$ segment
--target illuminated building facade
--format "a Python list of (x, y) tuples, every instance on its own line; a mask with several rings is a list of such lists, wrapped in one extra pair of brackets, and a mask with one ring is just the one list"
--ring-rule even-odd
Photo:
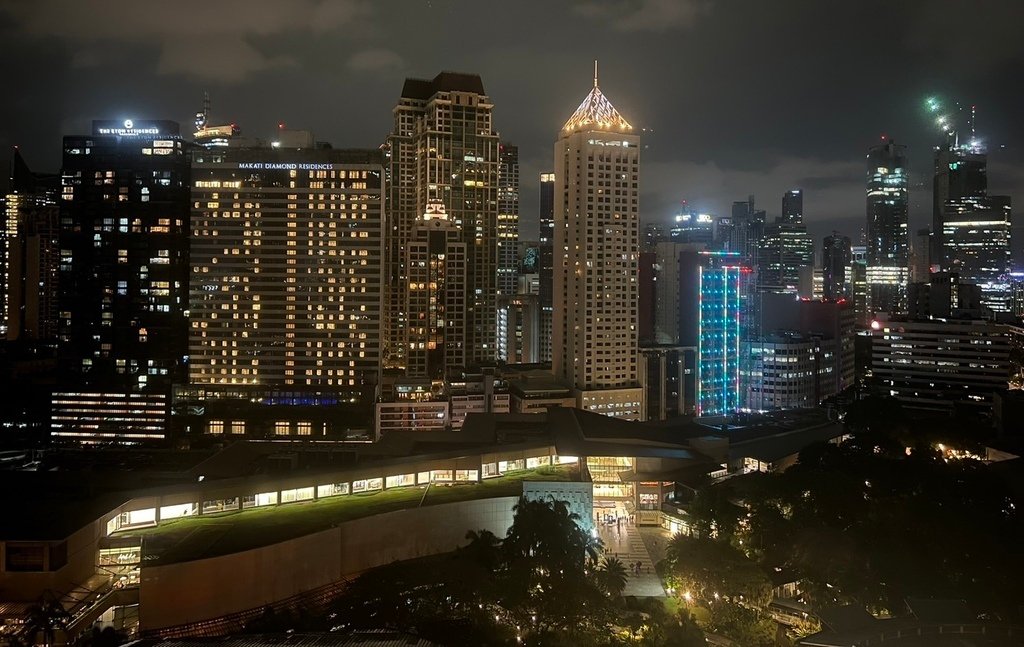
[(443, 380), (448, 371), (466, 366), (466, 349), (464, 342), (469, 321), (467, 286), (467, 271), (468, 249), (462, 238), (460, 228), (448, 217), (443, 204), (438, 199), (427, 202), (426, 210), (414, 227), (411, 238), (408, 243), (406, 264), (408, 279), (406, 311), (409, 315), (408, 331), (407, 376), (414, 378), (428, 378), (435, 381)]
[(234, 148), (196, 152), (192, 171), (191, 258), (193, 276), (190, 294), (189, 376), (194, 385), (217, 386), (248, 385), (253, 388), (348, 393), (354, 398), (365, 397), (380, 380), (383, 255), (382, 161), (378, 151), (311, 149)]
[(884, 144), (872, 147), (867, 155), (866, 194), (867, 216), (867, 279), (870, 291), (870, 309), (874, 312), (903, 313), (906, 308), (906, 288), (909, 278), (908, 185), (906, 147), (890, 140)]
[(56, 339), (58, 316), (58, 286), (59, 231), (57, 195), (59, 177), (32, 173), (16, 148), (12, 163), (11, 184), (4, 200), (4, 221), (0, 239), (0, 339), (31, 341), (51, 341)]
[(872, 372), (884, 391), (902, 401), (905, 407), (949, 411), (957, 405), (983, 411), (990, 410), (994, 391), (1007, 388), (1010, 372), (1011, 327), (978, 320), (959, 320), (901, 321), (893, 320), (872, 325)]
[(851, 296), (854, 306), (855, 318), (858, 326), (865, 329), (870, 323), (872, 316), (870, 302), (870, 289), (867, 278), (867, 247), (862, 245), (851, 246), (851, 261), (849, 269)]
[(493, 362), (496, 355), (496, 328), (498, 211), (501, 160), (498, 134), (492, 126), (493, 107), (479, 76), (444, 72), (430, 80), (406, 79), (394, 116), (394, 128), (385, 143), (389, 220), (385, 282), (385, 365), (394, 368), (407, 368), (411, 341), (409, 337), (410, 315), (406, 310), (409, 284), (408, 249), (417, 223), (429, 202), (440, 201), (466, 247), (466, 277), (465, 292), (467, 320), (463, 339), (459, 340), (467, 365)]
[(519, 166), (518, 147), (507, 143), (502, 143), (499, 150), (500, 158), (497, 227), (497, 289), (500, 295), (515, 295), (517, 290), (518, 266), (517, 254), (519, 235)]
[(682, 211), (674, 217), (675, 219), (669, 231), (669, 237), (673, 242), (702, 244), (709, 250), (714, 244), (714, 216), (710, 214), (702, 214), (694, 212)]
[[(94, 121), (92, 135), (65, 137), (60, 199), (59, 358), (65, 391), (117, 393), (122, 391), (169, 395), (171, 384), (185, 381), (188, 350), (187, 318), (189, 276), (188, 253), (189, 173), (188, 144), (181, 139), (175, 121)], [(73, 431), (73, 421), (54, 432)]]
[(941, 266), (943, 270), (955, 272), (965, 281), (977, 284), (982, 290), (983, 304), (994, 312), (1008, 312), (1012, 311), (1011, 266), (1011, 201), (1009, 196), (993, 196), (987, 194), (987, 155), (979, 145), (974, 143), (966, 145), (946, 145), (936, 150), (934, 183), (935, 217), (932, 230), (940, 232), (938, 239), (941, 246)]
[(193, 139), (196, 144), (205, 148), (224, 148), (231, 145), (231, 141), (239, 136), (240, 131), (237, 125), (233, 123), (222, 125), (212, 125), (209, 118), (210, 108), (209, 94), (205, 94), (203, 109), (196, 113)]
[(500, 298), (498, 306), (498, 360), (507, 364), (524, 363), (536, 363), (540, 361), (540, 309), (538, 296), (526, 293), (513, 296)]
[(804, 225), (780, 221), (764, 226), (764, 234), (760, 241), (757, 258), (758, 278), (758, 287), (761, 292), (795, 293), (799, 292), (801, 268), (813, 266), (814, 260), (813, 242)]
[(763, 412), (779, 409), (808, 408), (816, 407), (824, 399), (836, 394), (837, 381), (835, 377), (837, 360), (833, 345), (823, 341), (820, 337), (799, 332), (779, 330), (765, 335), (759, 340), (742, 343), (743, 354), (749, 356), (749, 360), (744, 362), (744, 411)]
[(599, 89), (595, 73), (593, 88), (563, 127), (553, 150), (555, 159), (553, 373), (576, 388), (579, 407), (615, 417), (638, 420), (642, 417), (638, 367), (639, 137)]
[(706, 255), (709, 262), (698, 270), (699, 290), (696, 412), (698, 416), (714, 416), (729, 415), (741, 408), (740, 351), (742, 320), (745, 309), (747, 283), (751, 270), (739, 263), (739, 254), (721, 252)]

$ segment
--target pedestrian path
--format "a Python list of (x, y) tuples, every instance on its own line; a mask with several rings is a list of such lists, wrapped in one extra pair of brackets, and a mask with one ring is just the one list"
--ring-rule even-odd
[[(654, 561), (651, 557), (638, 528), (628, 522), (628, 518), (623, 518), (621, 522), (599, 525), (599, 534), (604, 546), (605, 556), (618, 558), (625, 565), (628, 578), (622, 595), (642, 597), (664, 597), (666, 594), (654, 567)], [(639, 576), (633, 568), (639, 562)]]

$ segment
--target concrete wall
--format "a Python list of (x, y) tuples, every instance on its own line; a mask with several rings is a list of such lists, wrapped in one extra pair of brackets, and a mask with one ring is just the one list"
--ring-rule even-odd
[(140, 601), (140, 626), (143, 631), (217, 618), (227, 614), (260, 607), (394, 561), (411, 559), (450, 551), (464, 543), (467, 531), (485, 529), (502, 538), (512, 523), (512, 509), (518, 497), (500, 497), (397, 511), (342, 523), (332, 529), (249, 551), (188, 562), (158, 566), (144, 566), (141, 570)]

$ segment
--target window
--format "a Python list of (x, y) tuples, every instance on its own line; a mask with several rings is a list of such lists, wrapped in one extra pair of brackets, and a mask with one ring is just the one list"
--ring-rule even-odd
[(290, 432), (290, 425), (288, 421), (276, 421), (274, 429), (275, 435), (288, 435)]
[(308, 436), (312, 434), (312, 422), (297, 422), (297, 435), (303, 435)]
[(212, 434), (222, 434), (224, 431), (224, 420), (209, 420), (207, 427), (207, 433)]

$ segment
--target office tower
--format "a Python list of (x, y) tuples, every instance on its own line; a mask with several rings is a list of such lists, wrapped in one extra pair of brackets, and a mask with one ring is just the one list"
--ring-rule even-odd
[(937, 240), (935, 249), (941, 252), (936, 258), (942, 269), (958, 273), (963, 280), (979, 285), (982, 291), (984, 305), (994, 312), (1010, 312), (1012, 295), (1009, 274), (1011, 270), (1011, 201), (1009, 196), (993, 196), (988, 194), (987, 179), (987, 154), (978, 144), (949, 143), (937, 149), (935, 157), (933, 235)]
[(675, 217), (669, 232), (669, 238), (675, 243), (693, 243), (702, 245), (709, 250), (714, 244), (714, 216), (710, 214), (702, 214), (691, 211), (681, 210)]
[(517, 264), (517, 248), (519, 236), (519, 170), (518, 147), (507, 143), (502, 143), (499, 148), (500, 163), (499, 170), (497, 237), (497, 290), (500, 295), (510, 296), (516, 294)]
[(731, 216), (719, 218), (716, 224), (716, 246), (718, 250), (738, 252), (742, 254), (745, 262), (752, 267), (757, 267), (760, 243), (765, 233), (766, 215), (764, 211), (755, 209), (754, 195), (750, 195), (747, 201), (733, 202)]
[(498, 361), (509, 364), (539, 362), (540, 334), (539, 300), (536, 294), (519, 294), (508, 297), (500, 297), (498, 304)]
[(991, 412), (993, 393), (1007, 388), (1011, 372), (1012, 327), (982, 320), (952, 319), (923, 321), (893, 320), (872, 325), (872, 371), (874, 377), (885, 391), (900, 400), (906, 408), (951, 412), (958, 408), (983, 413)]
[(638, 282), (639, 227), (638, 210), (639, 186), (639, 137), (599, 89), (596, 74), (592, 90), (564, 125), (555, 146), (555, 252), (553, 342), (553, 373), (575, 386), (578, 407), (617, 417), (640, 420), (642, 393), (638, 380)]
[(849, 269), (851, 297), (854, 305), (855, 318), (858, 326), (864, 328), (870, 324), (872, 315), (870, 303), (870, 290), (867, 278), (867, 247), (862, 245), (851, 246), (851, 261)]
[(380, 372), (383, 255), (382, 162), (380, 152), (319, 149), (232, 148), (196, 153), (192, 168), (191, 263), (193, 278), (189, 294), (189, 378), (194, 385), (243, 386), (299, 392), (345, 393), (349, 399), (371, 397)]
[(187, 308), (189, 279), (188, 246), (189, 182), (188, 145), (180, 138), (178, 124), (170, 121), (122, 121), (94, 121), (91, 135), (65, 136), (61, 182), (58, 349), (62, 383), (53, 396), (53, 434), (78, 438), (137, 439), (163, 437), (167, 397), (172, 384), (185, 382), (188, 350)]
[(870, 148), (867, 158), (867, 179), (866, 194), (867, 216), (867, 278), (870, 288), (870, 305), (872, 312), (905, 312), (906, 285), (909, 277), (908, 185), (905, 146), (896, 144), (890, 139), (887, 143)]
[(782, 201), (782, 213), (780, 221), (784, 223), (791, 224), (800, 225), (804, 224), (803, 219), (803, 192), (799, 189), (787, 191), (783, 196)]
[(799, 289), (801, 268), (813, 265), (814, 257), (813, 242), (803, 225), (786, 223), (778, 220), (764, 227), (764, 234), (760, 241), (756, 267), (758, 268), (758, 287), (761, 292), (797, 293)]
[[(500, 159), (499, 137), (492, 124), (493, 107), (479, 76), (445, 72), (430, 80), (406, 79), (394, 116), (394, 128), (386, 142), (389, 227), (387, 248), (386, 291), (384, 326), (386, 366), (407, 369), (412, 322), (406, 309), (409, 287), (408, 248), (417, 223), (429, 203), (437, 201), (444, 205), (447, 219), (457, 228), (467, 251), (465, 292), (467, 319), (464, 339), (459, 341), (467, 366), (493, 362), (496, 356), (497, 236)], [(409, 373), (409, 377), (426, 377), (417, 373), (424, 368), (420, 364)]]
[(911, 252), (910, 282), (928, 282), (931, 271), (931, 232), (930, 228), (922, 228), (917, 230)]
[(698, 310), (696, 412), (698, 416), (714, 416), (729, 415), (739, 410), (741, 403), (740, 358), (740, 343), (743, 327), (742, 317), (746, 307), (747, 281), (752, 271), (740, 263), (741, 255), (733, 252), (704, 253), (705, 263), (698, 268)]
[(59, 176), (32, 173), (16, 148), (13, 155), (10, 186), (4, 200), (4, 225), (0, 235), (0, 270), (2, 274), (0, 286), (0, 339), (34, 342), (56, 340), (58, 312), (57, 298), (59, 242), (57, 191)]
[(854, 346), (856, 322), (856, 313), (851, 302), (843, 299), (834, 301), (821, 299), (797, 300), (788, 295), (766, 294), (763, 298), (763, 321), (764, 335), (760, 339), (779, 331), (792, 331), (802, 335), (816, 338), (824, 352), (834, 357), (833, 370), (826, 372), (831, 383), (822, 385), (821, 390), (822, 397), (841, 392), (853, 384), (855, 369)]
[(931, 274), (927, 282), (911, 283), (908, 287), (908, 319), (952, 318), (984, 318), (985, 313), (982, 306), (982, 293), (979, 286), (962, 281), (956, 273), (938, 272)]
[(554, 232), (554, 200), (555, 176), (552, 171), (540, 174), (539, 230), (540, 236), (539, 279), (540, 339), (539, 362), (552, 362), (553, 308), (553, 254)]
[(668, 345), (641, 345), (640, 372), (644, 393), (645, 421), (664, 420), (689, 414), (693, 409), (696, 348), (692, 347)]
[(851, 241), (849, 237), (839, 235), (836, 231), (833, 234), (824, 238), (822, 252), (823, 288), (823, 297), (830, 300), (851, 297), (849, 279), (847, 271), (852, 261)]
[(822, 268), (815, 267), (811, 265), (800, 267), (799, 276), (799, 283), (797, 294), (800, 298), (813, 299), (820, 299), (824, 298), (824, 272)]
[(819, 336), (791, 330), (776, 330), (762, 335), (759, 339), (742, 342), (742, 352), (746, 360), (743, 370), (743, 410), (753, 412), (763, 412), (780, 409), (811, 408), (818, 406), (823, 400), (836, 394), (836, 383), (835, 378), (837, 357), (830, 349), (828, 343)]

